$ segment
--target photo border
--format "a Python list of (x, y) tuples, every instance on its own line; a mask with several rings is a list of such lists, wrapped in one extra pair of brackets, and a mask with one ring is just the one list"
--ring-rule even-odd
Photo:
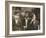
[[(10, 33), (8, 34), (22, 34), (23, 33), (24, 35), (25, 31), (27, 33), (42, 33), (43, 29), (42, 30), (43, 26), (42, 23), (43, 25), (42, 21), (43, 23), (42, 15), (43, 17), (43, 11), (42, 13), (43, 9), (43, 6), (37, 5), (26, 5), (22, 4), (24, 5), (20, 4), (9, 4), (9, 15), (10, 13), (9, 19), (10, 17), (9, 21), (10, 25), (8, 26), (10, 27), (9, 30)], [(41, 12), (40, 10), (40, 30), (35, 30), (23, 31), (18, 31), (20, 32), (16, 31), (12, 31), (12, 6), (15, 7), (19, 7), (17, 6), (22, 7), (27, 7), (36, 8), (40, 8)]]

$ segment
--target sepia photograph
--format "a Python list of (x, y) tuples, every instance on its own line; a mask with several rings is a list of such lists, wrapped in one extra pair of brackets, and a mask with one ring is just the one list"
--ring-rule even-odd
[(33, 30), (40, 30), (40, 8), (36, 8), (26, 7), (12, 7), (12, 30), (15, 31), (20, 31)]

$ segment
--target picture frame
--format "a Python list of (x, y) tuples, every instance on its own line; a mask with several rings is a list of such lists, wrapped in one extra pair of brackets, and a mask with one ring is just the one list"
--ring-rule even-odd
[[(33, 2), (31, 3), (31, 2), (7, 1), (5, 2), (5, 30), (6, 32), (5, 32), (5, 35), (6, 37), (12, 37), (13, 36), (13, 37), (18, 37), (18, 36), (35, 36), (35, 35), (44, 35), (45, 34), (45, 4), (44, 3), (34, 3)], [(21, 27), (19, 26), (19, 27), (16, 27), (16, 24), (14, 24), (15, 21), (15, 19), (13, 23), (13, 17), (16, 17), (14, 19), (16, 18), (19, 17), (21, 11), (21, 14), (23, 14), (21, 15), (22, 16), (22, 15), (25, 16), (24, 18), (26, 18), (27, 19), (27, 17), (29, 17), (30, 21), (33, 18), (34, 19), (33, 17), (31, 18), (31, 15), (33, 15), (35, 17), (35, 15), (38, 16), (36, 17), (38, 20), (35, 20), (38, 21), (38, 26), (36, 25), (37, 27), (34, 26), (31, 26), (31, 24), (29, 24), (30, 22), (28, 23), (26, 21), (21, 21), (21, 23), (19, 22), (21, 26)], [(27, 12), (30, 12), (30, 13), (27, 14)], [(25, 20), (23, 18), (21, 20)], [(27, 27), (25, 27), (27, 23)], [(14, 11), (16, 12), (14, 13)], [(23, 24), (25, 25), (23, 26)], [(37, 21), (36, 24), (37, 24)], [(29, 11), (29, 10), (31, 10)], [(39, 10), (37, 11), (37, 10)], [(23, 13), (23, 12), (25, 12)], [(24, 14), (26, 14), (24, 15)], [(30, 14), (32, 14), (30, 15)], [(28, 16), (26, 17), (26, 16)], [(32, 21), (34, 23), (34, 22)], [(31, 11), (31, 12), (30, 11)], [(38, 14), (37, 13), (38, 13)], [(29, 15), (28, 14), (29, 14)], [(18, 15), (18, 16), (17, 15)], [(30, 18), (31, 18), (31, 19)], [(38, 21), (39, 20), (39, 21)], [(21, 24), (22, 24), (22, 25)], [(22, 28), (21, 27), (22, 27)], [(15, 29), (14, 29), (15, 28)], [(26, 29), (25, 29), (26, 28)]]

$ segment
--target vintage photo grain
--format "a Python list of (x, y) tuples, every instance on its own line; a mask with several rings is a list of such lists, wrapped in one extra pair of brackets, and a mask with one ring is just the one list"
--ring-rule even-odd
[(35, 30), (40, 30), (40, 8), (28, 7), (16, 7), (12, 6), (12, 31), (22, 31)]

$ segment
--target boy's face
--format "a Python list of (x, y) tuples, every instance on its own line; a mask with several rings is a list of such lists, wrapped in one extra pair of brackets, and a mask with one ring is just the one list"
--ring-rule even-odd
[(25, 12), (21, 12), (21, 14), (24, 18), (25, 15)]

